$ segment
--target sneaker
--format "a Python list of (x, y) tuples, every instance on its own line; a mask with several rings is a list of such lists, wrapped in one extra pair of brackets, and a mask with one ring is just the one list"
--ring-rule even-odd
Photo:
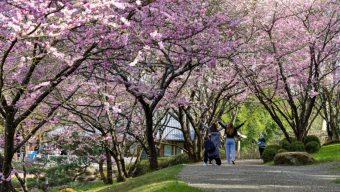
[(203, 166), (207, 166), (207, 163), (203, 163)]
[(232, 164), (235, 165), (235, 163), (236, 162), (232, 161)]

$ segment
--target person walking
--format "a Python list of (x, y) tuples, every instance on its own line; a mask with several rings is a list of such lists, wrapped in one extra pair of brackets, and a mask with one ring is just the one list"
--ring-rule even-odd
[(235, 138), (238, 134), (237, 135), (238, 129), (240, 129), (245, 123), (244, 121), (242, 124), (235, 127), (234, 127), (232, 123), (227, 123), (229, 124), (225, 125), (221, 122), (218, 123), (225, 129), (226, 141), (226, 158), (229, 165), (231, 159), (232, 164), (235, 164)]
[(262, 155), (264, 150), (266, 146), (266, 141), (264, 136), (262, 135), (264, 134), (260, 134), (260, 136), (257, 142), (258, 147), (259, 147), (260, 156), (262, 159)]

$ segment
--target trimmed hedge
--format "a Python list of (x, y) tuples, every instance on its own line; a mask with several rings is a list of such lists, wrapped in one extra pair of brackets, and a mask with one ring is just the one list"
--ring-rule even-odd
[(310, 136), (306, 136), (304, 139), (304, 143), (305, 145), (310, 142), (313, 141), (317, 142), (320, 146), (321, 144), (320, 140), (317, 136), (313, 135), (308, 135)]
[(277, 153), (278, 153), (278, 150), (274, 148), (266, 147), (262, 155), (262, 160), (263, 158), (264, 163), (272, 161)]
[(312, 141), (308, 142), (305, 146), (306, 151), (309, 153), (315, 153), (319, 151), (321, 147), (319, 143), (315, 141)]
[(281, 148), (288, 150), (289, 150), (289, 148), (291, 144), (292, 143), (298, 140), (295, 138), (290, 138), (291, 142), (290, 142), (285, 138), (281, 140), (279, 144), (280, 144)]
[(297, 151), (301, 151), (301, 152), (305, 151), (305, 149), (304, 144), (300, 141), (295, 141), (291, 143), (288, 148), (288, 151), (293, 151), (293, 152)]

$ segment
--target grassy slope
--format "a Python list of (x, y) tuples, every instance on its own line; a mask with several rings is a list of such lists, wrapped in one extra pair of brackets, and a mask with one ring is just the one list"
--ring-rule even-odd
[(188, 192), (186, 191), (195, 192), (200, 192), (201, 190), (188, 186), (187, 184), (177, 179), (177, 175), (180, 171), (184, 165), (177, 165), (157, 171), (138, 177), (130, 179), (127, 182), (115, 184), (99, 192), (127, 192), (125, 191), (134, 192), (173, 192)]
[(322, 146), (319, 152), (314, 154), (313, 155), (313, 156), (316, 160), (320, 162), (329, 161), (340, 161), (340, 144), (330, 144), (332, 145)]
[[(115, 183), (112, 185), (105, 185), (101, 182), (96, 182), (89, 184), (85, 184), (75, 183), (69, 187), (73, 189), (78, 192), (139, 192), (188, 192), (186, 191), (195, 192), (201, 192), (201, 190), (188, 186), (187, 184), (177, 179), (177, 176), (183, 167), (183, 165), (177, 165), (163, 169), (137, 177), (128, 179), (128, 181), (121, 183)], [(56, 188), (53, 192), (59, 191)]]

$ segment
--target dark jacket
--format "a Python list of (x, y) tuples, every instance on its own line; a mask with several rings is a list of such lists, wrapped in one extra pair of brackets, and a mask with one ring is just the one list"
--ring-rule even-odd
[(236, 138), (234, 137), (238, 135), (237, 131), (238, 133), (238, 129), (239, 129), (246, 123), (243, 123), (240, 125), (234, 127), (234, 131), (232, 135), (229, 135), (226, 130), (227, 128), (227, 126), (222, 124), (220, 121), (219, 124), (224, 128), (226, 137), (229, 138)]

